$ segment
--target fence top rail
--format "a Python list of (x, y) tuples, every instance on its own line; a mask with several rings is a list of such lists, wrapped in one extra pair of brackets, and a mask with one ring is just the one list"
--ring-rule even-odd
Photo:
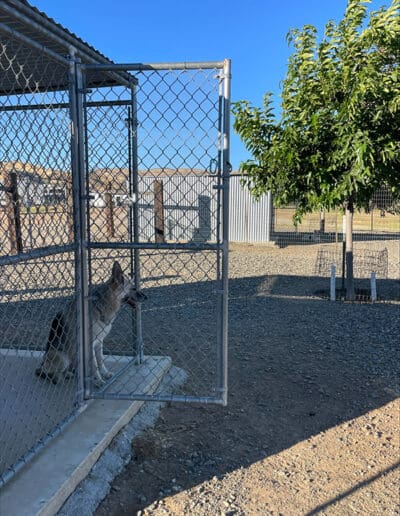
[(109, 64), (87, 64), (83, 65), (83, 68), (88, 70), (93, 69), (104, 71), (139, 71), (186, 70), (209, 69), (221, 69), (225, 66), (225, 61), (211, 61), (209, 62), (187, 62), (143, 63), (131, 63)]
[(43, 258), (49, 256), (55, 255), (68, 252), (76, 251), (77, 247), (75, 243), (58, 246), (58, 245), (50, 246), (31, 250), (26, 252), (13, 255), (0, 256), (0, 266), (10, 265), (29, 260)]

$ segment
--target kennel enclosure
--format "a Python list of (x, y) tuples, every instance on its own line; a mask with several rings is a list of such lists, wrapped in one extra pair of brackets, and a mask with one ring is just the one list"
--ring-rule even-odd
[[(230, 62), (130, 64), (118, 65), (23, 0), (0, 1), (0, 120), (2, 135), (0, 146), (0, 291), (0, 319), (2, 326), (0, 349), (0, 477), (3, 484), (76, 416), (91, 398), (188, 401), (225, 404), (227, 396), (227, 339), (229, 160)], [(118, 261), (148, 300), (135, 310), (123, 305), (104, 344), (105, 360), (114, 377), (99, 390), (93, 386), (90, 315), (92, 286), (108, 280), (113, 262)], [(72, 301), (76, 303), (77, 374), (55, 385), (34, 376), (45, 349), (52, 319)], [(148, 387), (165, 360), (172, 369), (187, 376), (187, 382), (174, 394), (150, 391)]]

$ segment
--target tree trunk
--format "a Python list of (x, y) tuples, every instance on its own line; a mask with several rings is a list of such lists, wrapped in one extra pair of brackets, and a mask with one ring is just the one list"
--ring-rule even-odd
[(353, 270), (353, 220), (354, 208), (353, 201), (349, 200), (346, 206), (346, 301), (354, 301), (355, 299), (354, 277)]

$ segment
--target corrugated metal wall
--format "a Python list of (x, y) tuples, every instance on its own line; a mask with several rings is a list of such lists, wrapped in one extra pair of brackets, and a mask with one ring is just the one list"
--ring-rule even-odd
[(247, 189), (242, 187), (240, 183), (240, 177), (232, 175), (230, 183), (230, 240), (242, 242), (267, 242), (269, 239), (269, 233), (268, 226), (272, 224), (269, 214), (270, 209), (269, 204), (269, 199), (267, 195), (263, 196), (257, 201), (252, 197)]
[(176, 175), (162, 178), (149, 176), (141, 177), (139, 181), (139, 209), (140, 219), (139, 226), (141, 239), (150, 241), (154, 240), (154, 184), (155, 180), (162, 181), (163, 191), (165, 234), (167, 240), (186, 241), (199, 239), (204, 241), (216, 239), (217, 190), (213, 189), (216, 179), (211, 176), (192, 176)]
[[(139, 202), (140, 224), (140, 239), (152, 241), (154, 237), (154, 184), (156, 180), (162, 181), (163, 189), (165, 232), (167, 240), (184, 241), (196, 239), (207, 240), (215, 240), (217, 228), (217, 192), (213, 187), (216, 182), (216, 178), (212, 176), (190, 176), (177, 175), (169, 177), (158, 177), (148, 176), (140, 177), (139, 183), (140, 197)], [(230, 240), (245, 242), (266, 242), (268, 235), (268, 200), (267, 195), (258, 201), (253, 199), (247, 190), (240, 185), (240, 177), (234, 176), (231, 178), (230, 193)]]

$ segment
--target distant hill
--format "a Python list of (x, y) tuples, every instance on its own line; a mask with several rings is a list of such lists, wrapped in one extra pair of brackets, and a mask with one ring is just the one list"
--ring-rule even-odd
[[(20, 174), (35, 176), (39, 177), (42, 181), (47, 183), (66, 184), (71, 181), (71, 172), (48, 168), (26, 162), (16, 161), (11, 162), (0, 162), (0, 179), (3, 183), (5, 174), (12, 171)], [(90, 189), (100, 192), (105, 191), (110, 189), (115, 192), (126, 192), (127, 184), (129, 173), (127, 168), (116, 168), (112, 169), (97, 169), (90, 171)], [(177, 176), (175, 175), (188, 176), (201, 176), (208, 175), (207, 171), (195, 169), (188, 169), (157, 168), (149, 170), (139, 170), (139, 177), (151, 176), (155, 178)]]

